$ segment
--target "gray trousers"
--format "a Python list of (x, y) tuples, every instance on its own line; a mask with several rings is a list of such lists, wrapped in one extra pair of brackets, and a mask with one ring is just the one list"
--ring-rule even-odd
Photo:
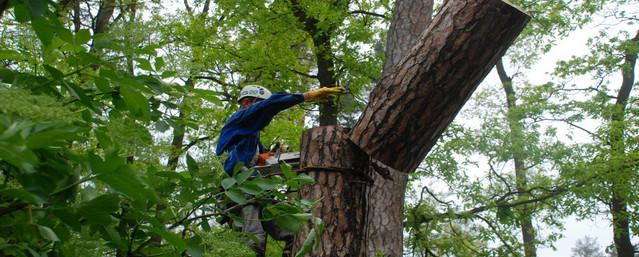
[(242, 231), (245, 235), (247, 242), (256, 254), (256, 257), (261, 257), (265, 256), (266, 244), (266, 233), (276, 240), (281, 241), (285, 241), (287, 246), (291, 246), (293, 239), (293, 233), (284, 231), (277, 227), (274, 221), (261, 221), (261, 213), (262, 207), (258, 204), (248, 204), (250, 205), (243, 206), (241, 210), (241, 216), (244, 221)]

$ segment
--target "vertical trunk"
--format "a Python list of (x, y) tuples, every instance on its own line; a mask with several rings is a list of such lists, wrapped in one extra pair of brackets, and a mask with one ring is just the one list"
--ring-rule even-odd
[(74, 32), (78, 33), (77, 32), (81, 29), (81, 15), (80, 2), (81, 1), (77, 0), (73, 2), (73, 16)]
[[(326, 231), (322, 236), (323, 247), (312, 256), (370, 256), (367, 247), (367, 233), (355, 230), (362, 227), (362, 220), (366, 221), (366, 182), (370, 183), (368, 164), (373, 163), (379, 166), (401, 167), (402, 172), (412, 171), (430, 149), (445, 127), (449, 124), (475, 88), (521, 31), (529, 19), (525, 13), (500, 0), (447, 1), (439, 16), (429, 27), (412, 50), (389, 75), (384, 78), (373, 92), (369, 105), (353, 131), (349, 132), (323, 127), (305, 133), (302, 145), (300, 166), (318, 180), (316, 185), (309, 186), (301, 190), (302, 197), (321, 200), (320, 205), (316, 212), (326, 223)], [(303, 235), (296, 238), (297, 249), (299, 249)], [(383, 218), (402, 219), (401, 215)], [(382, 194), (399, 192), (378, 192)]]
[[(626, 159), (624, 138), (625, 118), (625, 110), (630, 93), (634, 84), (634, 75), (637, 56), (637, 52), (624, 52), (625, 60), (622, 69), (622, 83), (616, 99), (615, 109), (611, 118), (610, 129), (611, 161), (609, 167), (614, 175), (612, 179), (612, 196), (610, 204), (613, 225), (614, 239), (614, 243), (619, 257), (634, 257), (634, 246), (632, 246), (627, 201), (628, 196), (627, 191), (631, 186), (628, 179), (627, 179), (631, 170), (623, 164), (623, 161), (619, 162), (620, 158)], [(635, 36), (630, 42), (636, 44), (639, 42), (639, 30)]]
[(7, 8), (8, 6), (9, 0), (0, 0), (0, 18), (2, 18), (4, 12)]
[[(379, 253), (385, 256), (402, 256), (403, 244), (403, 219), (398, 217), (403, 217), (404, 200), (408, 178), (408, 173), (401, 172), (394, 170), (389, 170), (392, 180), (387, 180), (377, 173), (371, 172), (374, 182), (369, 188), (367, 194), (368, 214), (366, 228), (368, 243), (368, 256), (374, 256)], [(395, 3), (392, 20), (388, 32), (387, 44), (385, 52), (385, 61), (382, 76), (389, 74), (392, 70), (417, 42), (418, 37), (423, 33), (430, 23), (433, 10), (433, 0), (399, 0)]]
[(104, 33), (108, 31), (109, 23), (110, 20), (113, 15), (115, 4), (115, 0), (102, 0), (101, 4), (95, 19), (94, 34)]
[[(369, 256), (366, 252), (365, 228), (366, 220), (366, 188), (370, 182), (368, 178), (368, 156), (346, 139), (347, 129), (339, 128), (332, 125), (310, 129), (304, 132), (301, 144), (300, 169), (315, 178), (316, 183), (310, 186), (306, 186), (299, 191), (302, 198), (320, 202), (313, 211), (313, 215), (321, 217), (325, 225), (325, 229), (320, 238), (321, 242), (321, 247), (309, 256)], [(301, 233), (296, 238), (292, 252), (297, 252), (301, 247), (306, 237), (305, 233)]]
[[(318, 70), (318, 79), (321, 86), (328, 86), (335, 85), (336, 81), (334, 67), (334, 56), (331, 49), (330, 33), (317, 33), (320, 35), (314, 35), (314, 44), (316, 47), (316, 55)], [(320, 104), (320, 109), (319, 122), (320, 126), (333, 125), (337, 125), (338, 106), (336, 101), (329, 101)]]
[[(184, 144), (185, 132), (186, 127), (182, 123), (185, 118), (185, 114), (182, 110), (178, 110), (179, 112), (177, 124), (178, 124), (178, 128), (173, 128), (173, 135), (171, 143), (172, 148), (170, 154), (170, 156), (167, 165), (172, 171), (176, 171), (179, 161), (179, 159), (183, 152), (182, 149)], [(189, 92), (194, 86), (194, 82), (192, 78), (190, 78), (186, 81), (185, 86)], [(186, 97), (182, 101), (181, 105), (185, 105)]]
[[(318, 26), (320, 21), (308, 15), (303, 7), (298, 0), (292, 0), (291, 2), (294, 15), (304, 25), (304, 29), (312, 38), (314, 45), (315, 56), (317, 61), (318, 75), (317, 75), (319, 82), (322, 87), (335, 85), (337, 80), (335, 72), (334, 55), (331, 44), (331, 37), (339, 24), (332, 24), (324, 28)], [(331, 101), (320, 104), (320, 111), (319, 120), (320, 126), (335, 125), (337, 124), (338, 107), (336, 101)], [(331, 3), (336, 7), (346, 9), (349, 1), (336, 0)]]
[[(521, 123), (521, 117), (517, 115), (515, 110), (516, 106), (516, 96), (511, 79), (506, 72), (501, 58), (497, 64), (497, 71), (506, 95), (507, 103), (507, 120), (510, 131), (511, 148), (512, 158), (515, 168), (516, 189), (519, 191), (518, 196), (519, 200), (525, 200), (530, 196), (526, 193), (524, 193), (527, 189), (527, 172), (524, 165), (525, 155), (522, 141), (523, 135), (523, 126)], [(535, 230), (532, 221), (532, 210), (524, 204), (519, 210), (519, 215), (518, 220), (520, 225), (524, 247), (525, 257), (537, 257), (536, 253)]]

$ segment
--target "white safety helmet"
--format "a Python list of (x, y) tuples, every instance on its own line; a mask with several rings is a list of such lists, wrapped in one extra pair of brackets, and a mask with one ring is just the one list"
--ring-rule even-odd
[(257, 85), (248, 85), (243, 87), (240, 93), (240, 95), (237, 101), (240, 102), (243, 98), (248, 97), (252, 97), (262, 99), (266, 99), (270, 97), (271, 96), (271, 92), (267, 89), (264, 87)]

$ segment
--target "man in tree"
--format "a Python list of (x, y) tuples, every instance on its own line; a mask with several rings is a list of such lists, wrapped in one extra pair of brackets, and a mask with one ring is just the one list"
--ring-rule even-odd
[[(293, 94), (282, 92), (272, 94), (268, 89), (258, 85), (250, 85), (242, 88), (238, 101), (240, 109), (229, 118), (221, 130), (216, 150), (218, 156), (227, 151), (228, 156), (224, 164), (224, 171), (231, 176), (236, 169), (242, 165), (249, 167), (255, 166), (258, 160), (258, 154), (265, 151), (260, 141), (260, 131), (266, 127), (279, 112), (303, 102), (327, 101), (336, 95), (346, 92), (343, 87), (324, 87), (301, 94), (297, 92)], [(260, 222), (261, 206), (257, 204), (252, 204), (241, 207), (240, 216), (244, 219), (243, 232), (251, 234), (255, 237), (247, 241), (258, 257), (264, 256), (266, 244), (265, 231), (275, 239), (286, 242), (287, 246), (291, 246), (293, 235), (276, 228), (272, 222)]]

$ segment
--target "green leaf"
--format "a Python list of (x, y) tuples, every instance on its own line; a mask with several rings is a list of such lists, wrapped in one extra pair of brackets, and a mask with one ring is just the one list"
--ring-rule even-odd
[(316, 241), (318, 237), (318, 236), (314, 228), (309, 231), (309, 232), (303, 244), (301, 249), (296, 253), (295, 257), (302, 257), (309, 253), (313, 248), (315, 240)]
[(81, 45), (89, 42), (91, 38), (91, 35), (88, 29), (81, 29), (76, 33), (75, 38), (75, 45), (79, 46)]
[(254, 183), (262, 189), (265, 190), (270, 190), (276, 187), (277, 185), (278, 184), (274, 181), (270, 179), (266, 179), (258, 176), (251, 181)]
[(94, 80), (94, 82), (96, 86), (100, 91), (104, 93), (111, 92), (113, 91), (113, 89), (110, 85), (109, 81), (107, 79), (100, 77), (96, 77)]
[(12, 50), (0, 50), (0, 60), (22, 60), (23, 58), (19, 52)]
[(241, 172), (235, 176), (234, 176), (236, 179), (238, 184), (241, 184), (249, 178), (254, 172), (254, 170), (246, 168), (247, 167), (242, 167)]
[(85, 202), (78, 208), (78, 214), (86, 218), (88, 222), (92, 224), (101, 225), (111, 224), (115, 221), (111, 214), (119, 210), (120, 199), (117, 195), (113, 194), (106, 194), (95, 198), (91, 201)]
[(122, 85), (120, 88), (120, 93), (132, 114), (133, 114), (137, 117), (141, 118), (145, 120), (150, 120), (150, 108), (149, 103), (145, 97), (140, 93), (138, 91), (134, 90), (132, 86), (128, 85)]
[(58, 80), (62, 79), (64, 76), (64, 74), (62, 72), (55, 68), (46, 64), (43, 64), (44, 68), (52, 75), (52, 77)]
[(275, 223), (281, 228), (287, 231), (296, 232), (300, 230), (306, 221), (310, 220), (312, 217), (312, 215), (307, 213), (299, 213), (297, 214), (288, 214), (274, 217)]
[(202, 241), (201, 237), (197, 236), (194, 236), (194, 237), (188, 240), (187, 243), (187, 253), (192, 257), (202, 257), (203, 255), (204, 250), (202, 247)]
[(153, 69), (149, 61), (145, 59), (141, 58), (135, 58), (135, 60), (139, 63), (139, 67), (144, 70), (152, 72), (153, 70)]
[(187, 248), (187, 244), (177, 234), (167, 231), (162, 223), (155, 218), (147, 216), (145, 218), (152, 226), (150, 230), (158, 234), (170, 244), (177, 248), (178, 252), (182, 252)]
[(62, 28), (57, 30), (57, 36), (64, 41), (69, 44), (73, 45), (75, 44), (75, 40), (74, 36), (72, 32), (66, 29), (65, 29)]
[(53, 242), (60, 241), (60, 240), (53, 230), (51, 228), (44, 226), (38, 225), (38, 229), (42, 237), (50, 241), (55, 241)]
[(126, 245), (119, 233), (115, 230), (114, 226), (102, 226), (103, 233), (106, 234), (102, 237), (106, 240), (111, 242), (116, 248), (121, 249), (126, 249)]
[(228, 189), (237, 183), (237, 182), (235, 178), (226, 178), (222, 180), (221, 184), (224, 189)]
[(53, 209), (52, 211), (55, 216), (56, 216), (63, 222), (76, 231), (80, 231), (81, 229), (81, 217), (74, 212), (76, 211), (72, 208), (67, 207), (65, 208)]
[(240, 204), (245, 204), (247, 201), (244, 193), (238, 189), (234, 188), (229, 189), (231, 190), (224, 191), (225, 195), (234, 202)]
[(292, 179), (296, 177), (296, 173), (292, 171), (292, 166), (285, 162), (280, 162), (280, 168), (287, 179)]
[(48, 20), (47, 20), (43, 18), (32, 19), (32, 26), (36, 34), (40, 40), (44, 45), (48, 45), (52, 43), (51, 42), (54, 36), (54, 30), (51, 26)]
[(161, 120), (155, 123), (155, 129), (161, 132), (163, 132), (167, 131), (170, 127), (170, 126), (166, 121), (162, 120)]
[(192, 91), (196, 96), (197, 97), (202, 98), (212, 103), (217, 104), (221, 103), (220, 97), (221, 93), (209, 90), (199, 89), (193, 89)]
[(35, 132), (30, 135), (27, 139), (26, 145), (31, 149), (35, 149), (48, 148), (54, 146), (59, 146), (67, 144), (69, 140), (77, 137), (77, 128), (70, 126), (66, 128), (48, 128), (45, 130)]
[(192, 174), (196, 173), (199, 169), (199, 167), (196, 161), (187, 153), (186, 157), (187, 167), (190, 173)]
[(155, 60), (155, 70), (159, 70), (163, 67), (165, 63), (164, 64), (164, 59), (161, 57), (157, 57)]
[(45, 13), (47, 6), (47, 1), (43, 0), (28, 0), (28, 3), (31, 10), (31, 14), (33, 18), (38, 18), (42, 17)]
[(27, 191), (20, 189), (3, 189), (5, 190), (0, 190), (0, 195), (8, 196), (16, 198), (29, 203), (38, 204), (38, 205), (44, 203), (44, 200), (38, 196)]
[(177, 72), (175, 71), (164, 71), (161, 75), (162, 78), (165, 79), (171, 77), (173, 77), (177, 75)]
[(19, 4), (14, 7), (14, 13), (16, 20), (17, 21), (23, 23), (21, 22), (26, 22), (30, 20), (31, 18), (31, 14), (28, 7), (24, 4)]
[(153, 202), (157, 202), (157, 197), (154, 192), (149, 189), (133, 171), (129, 165), (121, 165), (113, 172), (103, 172), (99, 174), (98, 178), (114, 189), (134, 200), (141, 201), (149, 200)]
[(238, 188), (243, 192), (247, 194), (253, 195), (257, 195), (265, 191), (262, 188), (252, 181), (246, 181), (246, 182), (241, 184)]

